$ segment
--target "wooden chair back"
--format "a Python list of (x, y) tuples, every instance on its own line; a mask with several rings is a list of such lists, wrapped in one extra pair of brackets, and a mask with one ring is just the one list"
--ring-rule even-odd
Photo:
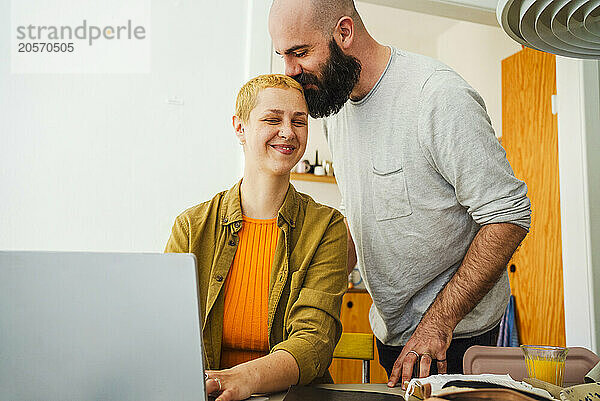
[(342, 333), (340, 340), (334, 350), (333, 357), (336, 358), (363, 360), (362, 373), (362, 383), (369, 383), (370, 379), (370, 361), (374, 359), (374, 334), (356, 333)]

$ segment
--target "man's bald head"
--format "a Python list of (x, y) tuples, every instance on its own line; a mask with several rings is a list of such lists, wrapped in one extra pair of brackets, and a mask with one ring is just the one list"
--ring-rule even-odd
[(345, 16), (351, 17), (355, 24), (355, 28), (362, 27), (362, 22), (354, 4), (354, 0), (274, 0), (271, 9), (271, 13), (290, 12), (298, 16), (304, 14), (306, 20), (297, 22), (305, 23), (312, 28), (319, 31), (326, 36), (331, 35), (337, 24), (340, 19)]
[(359, 46), (351, 47), (365, 31), (352, 0), (274, 0), (269, 17), (269, 28), (275, 52), (282, 57), (285, 64), (285, 74), (294, 78), (303, 86), (310, 114), (316, 118), (327, 116), (338, 112), (347, 101), (352, 91), (360, 79), (361, 61), (351, 53)]

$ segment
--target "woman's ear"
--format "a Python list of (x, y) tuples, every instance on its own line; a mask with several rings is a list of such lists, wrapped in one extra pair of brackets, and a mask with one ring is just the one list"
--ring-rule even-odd
[(236, 115), (232, 116), (232, 121), (235, 132), (240, 144), (240, 145), (244, 145), (246, 141), (245, 135), (244, 124), (241, 119)]

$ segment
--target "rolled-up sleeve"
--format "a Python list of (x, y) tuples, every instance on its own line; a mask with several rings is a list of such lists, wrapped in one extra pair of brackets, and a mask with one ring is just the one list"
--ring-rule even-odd
[(308, 384), (316, 378), (323, 376), (330, 365), (334, 349), (341, 335), (342, 329), (340, 319), (341, 301), (347, 287), (347, 234), (343, 218), (339, 212), (335, 212), (330, 223), (321, 239), (308, 268), (297, 299), (290, 308), (285, 330), (290, 334), (287, 339), (273, 347), (271, 351), (284, 350), (290, 353), (296, 360), (300, 371), (299, 384)]
[(496, 138), (482, 98), (459, 75), (449, 70), (440, 70), (433, 73), (422, 89), (419, 119), (419, 141), (426, 156), (432, 165), (454, 188), (458, 202), (465, 207), (475, 222), (481, 225), (496, 223), (513, 223), (529, 231), (531, 220), (531, 207), (526, 184), (515, 177), (514, 173), (506, 157), (506, 153)]

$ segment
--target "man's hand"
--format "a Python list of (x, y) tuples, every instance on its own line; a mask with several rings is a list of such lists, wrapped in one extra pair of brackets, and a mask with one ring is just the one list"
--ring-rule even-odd
[(418, 326), (398, 357), (392, 369), (388, 384), (389, 387), (394, 387), (398, 382), (401, 377), (402, 388), (405, 389), (412, 376), (415, 363), (420, 360), (419, 373), (419, 377), (428, 377), (433, 359), (437, 360), (437, 367), (439, 375), (447, 372), (446, 352), (451, 342), (453, 329), (442, 323), (435, 324), (422, 321)]
[(392, 370), (388, 386), (394, 386), (402, 377), (402, 387), (406, 387), (405, 382), (410, 380), (414, 363), (421, 357), (419, 376), (424, 377), (428, 375), (432, 360), (437, 358), (438, 374), (447, 373), (446, 352), (450, 345), (454, 328), (481, 300), (493, 287), (505, 270), (509, 260), (527, 232), (522, 228), (510, 223), (496, 223), (483, 226), (476, 235), (469, 248), (462, 263), (443, 290), (438, 294), (399, 356)]

